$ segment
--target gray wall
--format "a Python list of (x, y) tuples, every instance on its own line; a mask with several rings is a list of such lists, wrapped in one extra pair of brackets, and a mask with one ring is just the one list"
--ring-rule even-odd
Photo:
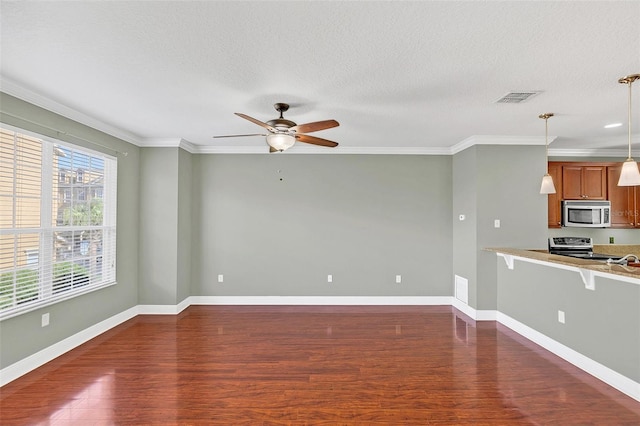
[(139, 299), (141, 304), (158, 305), (175, 305), (189, 297), (192, 265), (191, 253), (192, 197), (192, 154), (178, 148), (142, 148), (140, 159), (140, 250)]
[[(453, 232), (454, 246), (453, 250), (454, 274), (469, 279), (469, 305), (477, 309), (486, 310), (497, 310), (496, 269), (492, 253), (481, 250), (486, 247), (544, 248), (547, 244), (547, 196), (539, 194), (540, 181), (546, 169), (543, 146), (478, 145), (454, 155), (453, 166), (454, 179), (453, 196), (454, 213)], [(501, 223), (500, 229), (494, 227), (494, 219), (499, 219)], [(466, 221), (458, 221), (459, 214), (466, 214)]]
[[(640, 381), (640, 285), (595, 277), (595, 291), (586, 289), (578, 272), (563, 270), (546, 266), (517, 261), (513, 270), (509, 270), (502, 258), (494, 259), (498, 270), (498, 310), (526, 325), (635, 381)], [(558, 310), (564, 311), (566, 322), (562, 324), (558, 322)]]
[[(200, 155), (194, 158), (194, 222), (193, 249), (194, 267), (192, 295), (217, 295), (362, 296), (401, 295), (430, 296), (451, 295), (452, 248), (451, 235), (451, 158), (447, 156), (337, 155), (314, 155), (275, 154), (271, 155)], [(217, 274), (224, 274), (224, 283), (217, 283)], [(394, 277), (402, 274), (402, 284), (396, 284)], [(333, 274), (333, 283), (327, 283), (327, 274)]]
[(192, 169), (193, 155), (186, 151), (180, 149), (178, 153), (178, 200), (177, 247), (177, 294), (176, 303), (179, 303), (191, 295), (192, 267), (192, 205), (193, 201), (192, 192), (193, 183), (192, 174)]
[(139, 229), (140, 249), (139, 300), (141, 304), (160, 304), (175, 305), (177, 301), (176, 277), (177, 279), (178, 203), (178, 148), (142, 148), (140, 159), (140, 225)]
[(609, 244), (609, 238), (613, 236), (615, 244), (621, 244), (640, 245), (640, 228), (636, 229), (595, 228), (580, 228), (564, 227), (562, 228), (548, 230), (549, 237), (572, 236), (589, 237), (593, 238), (594, 244)]
[[(138, 171), (139, 149), (125, 142), (0, 92), (0, 121), (4, 123), (60, 140), (69, 142), (111, 155), (117, 155), (114, 151), (127, 152), (128, 156), (118, 155), (117, 266), (117, 285), (65, 301), (12, 318), (0, 322), (0, 369), (18, 361), (89, 327), (138, 304), (138, 216), (139, 196), (138, 185), (139, 175)], [(50, 326), (41, 327), (41, 315), (50, 312)], [(79, 138), (96, 142), (112, 149), (101, 147), (85, 142)], [(56, 129), (80, 138), (65, 135), (51, 130)]]
[[(454, 274), (465, 278), (469, 281), (468, 296), (468, 302), (470, 306), (477, 307), (477, 280), (478, 246), (477, 227), (478, 221), (477, 212), (478, 208), (477, 181), (478, 170), (477, 161), (477, 147), (473, 146), (453, 156), (453, 220), (452, 224), (453, 246), (452, 254)], [(460, 221), (460, 215), (464, 215), (465, 219)]]

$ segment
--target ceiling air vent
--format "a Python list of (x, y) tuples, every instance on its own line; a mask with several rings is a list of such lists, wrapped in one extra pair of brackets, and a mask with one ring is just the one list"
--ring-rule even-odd
[(505, 95), (496, 101), (496, 103), (521, 103), (526, 101), (538, 94), (542, 92), (539, 91), (524, 91), (520, 92), (510, 92)]

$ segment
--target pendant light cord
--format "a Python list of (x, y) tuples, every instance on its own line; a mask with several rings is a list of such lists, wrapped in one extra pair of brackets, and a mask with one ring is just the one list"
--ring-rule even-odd
[(545, 147), (546, 157), (547, 175), (549, 171), (548, 166), (548, 115), (545, 119)]
[(538, 117), (545, 120), (545, 147), (546, 167), (547, 173), (545, 174), (549, 174), (548, 171), (549, 171), (548, 164), (548, 119), (553, 116), (554, 116), (554, 113), (543, 113), (545, 114), (540, 114)]
[(632, 86), (633, 82), (640, 78), (640, 74), (632, 74), (618, 79), (618, 83), (624, 84), (628, 84), (629, 87), (628, 92), (629, 93), (628, 100), (628, 157), (627, 161), (633, 160), (631, 156), (632, 132)]
[(631, 160), (631, 152), (632, 130), (632, 84), (634, 80), (630, 78), (628, 82), (629, 90), (628, 113), (628, 137), (629, 141), (628, 150), (628, 160)]

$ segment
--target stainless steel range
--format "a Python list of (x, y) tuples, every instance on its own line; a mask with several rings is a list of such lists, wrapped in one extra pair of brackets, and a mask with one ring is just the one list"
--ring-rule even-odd
[(584, 259), (617, 262), (623, 259), (621, 256), (593, 252), (593, 241), (591, 237), (551, 237), (549, 240), (549, 253), (554, 254), (567, 256)]

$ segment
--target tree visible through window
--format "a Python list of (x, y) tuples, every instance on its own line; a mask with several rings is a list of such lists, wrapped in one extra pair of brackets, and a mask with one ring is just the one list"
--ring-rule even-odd
[(116, 160), (106, 155), (0, 128), (0, 320), (35, 308), (115, 283), (116, 193)]

